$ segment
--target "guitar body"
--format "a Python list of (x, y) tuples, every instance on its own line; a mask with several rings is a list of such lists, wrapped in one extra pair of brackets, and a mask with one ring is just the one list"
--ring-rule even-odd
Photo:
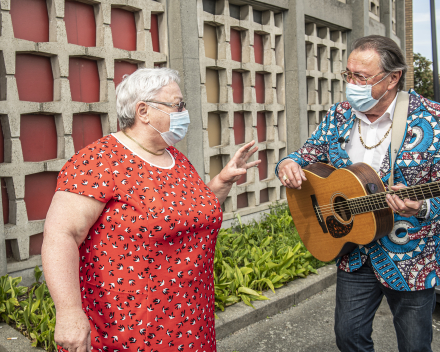
[(305, 246), (314, 257), (322, 261), (329, 261), (337, 257), (350, 252), (359, 244), (365, 245), (389, 234), (394, 226), (393, 211), (389, 208), (353, 215), (344, 205), (348, 199), (366, 196), (370, 194), (385, 192), (385, 187), (376, 172), (369, 165), (362, 163), (357, 163), (342, 169), (336, 169), (328, 164), (316, 163), (303, 168), (307, 180), (302, 183), (301, 189), (287, 189), (287, 198), (290, 210), (297, 230)]

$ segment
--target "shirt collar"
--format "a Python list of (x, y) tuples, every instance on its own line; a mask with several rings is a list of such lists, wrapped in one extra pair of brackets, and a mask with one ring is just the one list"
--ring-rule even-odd
[[(387, 117), (392, 121), (393, 121), (394, 113), (396, 106), (397, 98), (398, 94), (396, 94), (396, 96), (383, 115), (378, 119), (373, 123), (375, 123), (383, 120), (387, 118)], [(364, 113), (358, 111), (352, 108), (352, 109), (356, 116), (358, 118), (364, 122), (368, 124), (372, 124)]]

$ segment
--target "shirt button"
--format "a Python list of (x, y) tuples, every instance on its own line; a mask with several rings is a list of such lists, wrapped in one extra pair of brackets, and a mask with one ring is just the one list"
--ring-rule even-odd
[(371, 123), (370, 125), (370, 129), (373, 129), (374, 127)]

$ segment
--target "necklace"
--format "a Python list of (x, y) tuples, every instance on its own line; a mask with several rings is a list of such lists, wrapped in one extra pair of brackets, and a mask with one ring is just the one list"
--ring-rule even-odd
[(131, 137), (124, 132), (126, 131), (122, 131), (123, 134), (133, 141), (144, 150), (156, 156), (160, 156), (164, 154), (165, 150), (164, 152), (159, 154), (157, 153), (155, 153), (142, 146), (141, 144)]
[(376, 145), (372, 146), (367, 146), (364, 142), (362, 138), (361, 131), (361, 121), (359, 118), (358, 122), (358, 126), (359, 136), (361, 142), (364, 147), (365, 148), (369, 150), (377, 147), (384, 141), (389, 134), (391, 130), (392, 126), (392, 122), (389, 128), (383, 137)]

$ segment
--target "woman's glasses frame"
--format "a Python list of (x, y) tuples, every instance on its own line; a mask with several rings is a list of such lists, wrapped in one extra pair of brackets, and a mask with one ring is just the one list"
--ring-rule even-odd
[(178, 103), (174, 103), (162, 102), (150, 100), (144, 102), (148, 102), (160, 104), (173, 108), (177, 108), (178, 112), (182, 112), (183, 109), (186, 108), (186, 103), (183, 101), (182, 101)]

